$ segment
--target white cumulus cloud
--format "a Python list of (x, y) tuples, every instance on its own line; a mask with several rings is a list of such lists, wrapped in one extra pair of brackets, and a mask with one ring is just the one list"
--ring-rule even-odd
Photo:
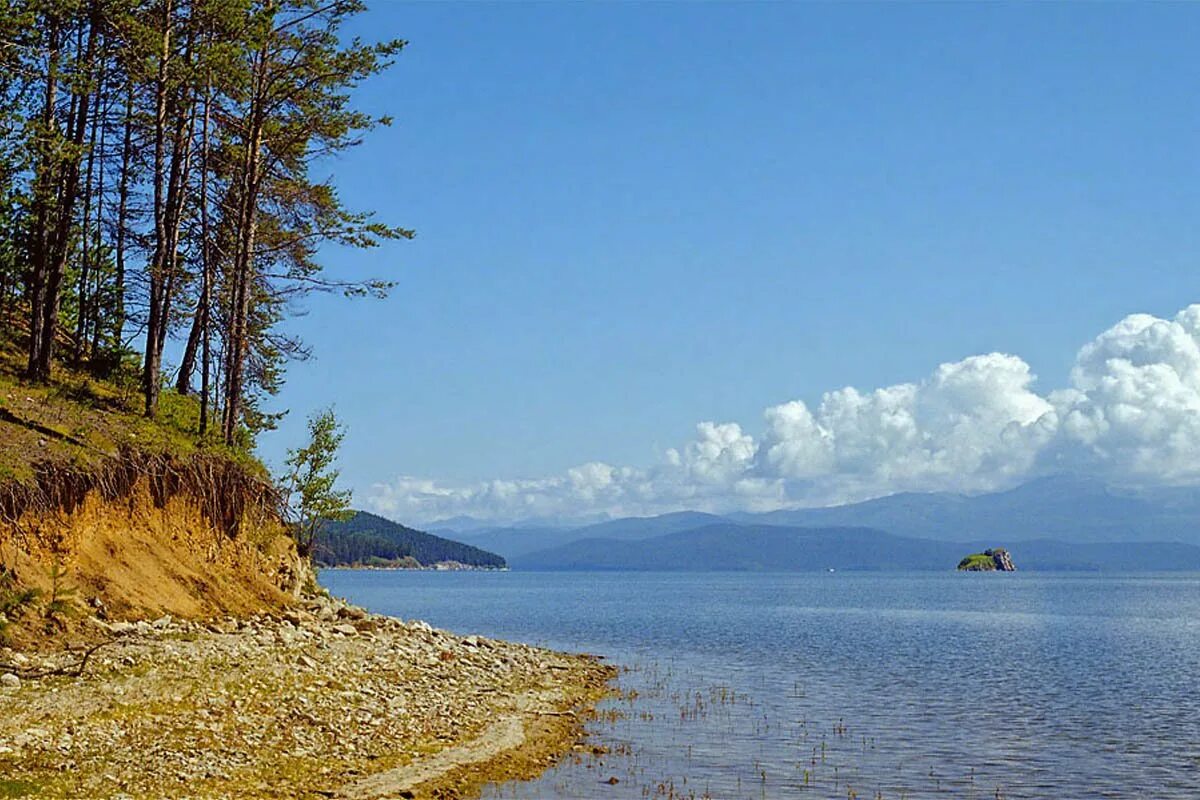
[(496, 521), (595, 514), (651, 514), (674, 510), (756, 510), (846, 502), (902, 491), (986, 491), (1006, 488), (1038, 474), (1064, 470), (1098, 475), (1119, 484), (1200, 483), (1200, 305), (1192, 305), (1169, 320), (1145, 314), (1130, 315), (1080, 349), (1067, 387), (1039, 395), (1030, 366), (1014, 354), (990, 353), (940, 365), (922, 380), (865, 391), (848, 387), (825, 393), (814, 408), (797, 399), (765, 409), (758, 439), (736, 422), (700, 422), (692, 440), (664, 452), (658, 464), (643, 468), (588, 462), (556, 476), (529, 480), (496, 480), (470, 485), (448, 485), (424, 478), (402, 477), (372, 487), (366, 502), (375, 511), (417, 523), (462, 514)]
[(795, 489), (819, 502), (854, 499), (905, 490), (951, 489), (969, 491), (992, 488), (1028, 471), (1045, 437), (1042, 420), (1054, 408), (1030, 388), (1034, 379), (1027, 364), (1015, 356), (993, 353), (940, 365), (930, 377), (918, 383), (896, 385), (864, 393), (850, 387), (825, 394), (814, 413), (798, 400), (766, 410), (767, 430), (760, 448), (760, 471), (791, 481)]
[(1200, 305), (1192, 305), (1168, 321), (1145, 314), (1130, 315), (1081, 349), (1071, 376), (1072, 388), (1052, 394), (1060, 423), (1060, 436), (1047, 455), (1061, 463), (1092, 470), (1115, 481), (1131, 483), (1189, 483), (1200, 481)]

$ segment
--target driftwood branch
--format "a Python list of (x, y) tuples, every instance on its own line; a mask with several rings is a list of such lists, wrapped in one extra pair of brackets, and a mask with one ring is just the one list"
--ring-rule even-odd
[(75, 664), (62, 667), (37, 669), (0, 662), (0, 672), (10, 672), (23, 679), (38, 679), (55, 676), (80, 677), (86, 669), (88, 662), (95, 653), (102, 648), (115, 642), (115, 639), (109, 639), (81, 649), (82, 655)]

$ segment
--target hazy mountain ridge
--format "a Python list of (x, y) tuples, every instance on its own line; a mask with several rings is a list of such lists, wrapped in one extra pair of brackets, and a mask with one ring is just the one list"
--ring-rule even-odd
[(554, 547), (569, 541), (597, 538), (620, 540), (634, 540), (701, 527), (710, 524), (728, 522), (725, 518), (706, 513), (685, 511), (666, 514), (654, 517), (634, 517), (611, 520), (573, 528), (533, 527), (505, 527), (459, 534), (460, 538), (482, 548), (503, 554), (507, 559)]
[[(959, 543), (899, 536), (864, 527), (809, 528), (726, 523), (639, 540), (583, 539), (513, 559), (514, 568), (533, 570), (750, 571), (818, 571), (827, 570), (872, 571), (941, 571), (953, 569), (963, 554), (995, 545), (989, 542)], [(1116, 571), (1159, 571), (1200, 570), (1200, 547), (1183, 543), (1163, 542), (1070, 544), (1056, 541), (1032, 540), (1004, 544), (1021, 570)]]
[[(577, 526), (480, 528), (454, 536), (501, 554), (518, 565), (549, 563), (547, 552), (566, 563), (584, 564), (590, 548), (576, 543), (602, 540), (611, 553), (595, 559), (596, 566), (629, 559), (627, 554), (642, 549), (628, 543), (719, 526), (734, 541), (759, 528), (810, 529), (869, 529), (904, 540), (952, 544), (937, 553), (959, 553), (969, 546), (1026, 548), (1025, 559), (1015, 552), (1019, 567), (1027, 569), (1172, 569), (1169, 544), (1200, 545), (1200, 489), (1187, 487), (1141, 490), (1111, 488), (1096, 480), (1071, 476), (1041, 478), (1006, 491), (974, 496), (950, 493), (902, 493), (842, 506), (756, 513), (736, 512), (721, 516), (699, 512), (679, 512), (653, 517), (630, 517)], [(1181, 563), (1191, 563), (1191, 548), (1175, 550)], [(711, 548), (714, 544), (704, 537), (693, 543)], [(1153, 545), (1144, 556), (1137, 547)]]
[(625, 541), (597, 538), (583, 539), (513, 560), (516, 567), (527, 569), (615, 569), (685, 571), (727, 570), (742, 571), (817, 571), (831, 568), (852, 569), (928, 569), (948, 558), (957, 546), (949, 543), (906, 539), (866, 528), (792, 528), (768, 525), (743, 525), (728, 522), (639, 540)]
[(1038, 479), (1007, 491), (974, 496), (945, 493), (903, 493), (843, 506), (779, 511), (759, 515), (731, 514), (730, 519), (782, 525), (864, 525), (903, 535), (964, 542), (979, 539), (1057, 539), (1065, 542), (1174, 541), (1200, 544), (1200, 489), (1184, 488), (1146, 493), (1111, 488), (1097, 481), (1067, 476)]

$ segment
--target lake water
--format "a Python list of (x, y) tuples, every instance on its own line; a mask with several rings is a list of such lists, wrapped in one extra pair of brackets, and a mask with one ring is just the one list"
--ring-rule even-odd
[(625, 668), (618, 686), (638, 696), (610, 700), (589, 729), (608, 754), (570, 758), (535, 782), (491, 787), (488, 797), (757, 798), (1200, 798), (1200, 575), (959, 574), (466, 573), (325, 571), (320, 579), (330, 590), (379, 612), (426, 620), (438, 627), (602, 655)]

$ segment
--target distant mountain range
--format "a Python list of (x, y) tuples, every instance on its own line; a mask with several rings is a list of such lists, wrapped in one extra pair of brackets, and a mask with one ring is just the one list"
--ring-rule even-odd
[(991, 539), (1047, 538), (1066, 542), (1173, 541), (1200, 544), (1200, 490), (1194, 488), (1160, 489), (1149, 492), (1114, 489), (1094, 480), (1062, 476), (1036, 480), (1008, 491), (975, 496), (946, 493), (903, 493), (845, 506), (770, 512), (765, 514), (730, 514), (732, 521), (795, 526), (868, 526), (901, 535), (956, 541)]
[(835, 507), (718, 515), (682, 511), (654, 517), (617, 519), (581, 526), (525, 525), (490, 529), (475, 521), (470, 529), (447, 534), (503, 555), (517, 568), (540, 569), (947, 569), (973, 548), (1007, 547), (1021, 569), (1114, 569), (1143, 570), (1200, 569), (1200, 488), (1173, 488), (1142, 491), (1115, 489), (1090, 479), (1063, 476), (1036, 480), (1008, 491), (974, 496), (945, 493), (906, 493)]
[[(639, 540), (585, 539), (512, 559), (514, 568), (530, 570), (791, 571), (853, 570), (860, 571), (951, 570), (965, 554), (992, 546), (991, 541), (966, 544), (899, 536), (866, 527), (810, 528), (726, 523)], [(1021, 570), (1132, 571), (1200, 570), (1200, 547), (1179, 543), (1094, 543), (1072, 544), (1043, 540), (1004, 542)]]
[(348, 520), (326, 523), (318, 537), (314, 550), (315, 559), (326, 566), (432, 566), (440, 563), (453, 562), (474, 567), (501, 568), (506, 566), (505, 558), (475, 546), (448, 539), (411, 528), (364, 511), (356, 511)]
[(677, 512), (654, 517), (618, 519), (572, 528), (538, 527), (510, 527), (474, 530), (469, 532), (447, 532), (447, 534), (512, 558), (581, 539), (594, 539), (637, 540), (663, 534), (672, 533), (730, 521), (724, 517), (698, 512)]

